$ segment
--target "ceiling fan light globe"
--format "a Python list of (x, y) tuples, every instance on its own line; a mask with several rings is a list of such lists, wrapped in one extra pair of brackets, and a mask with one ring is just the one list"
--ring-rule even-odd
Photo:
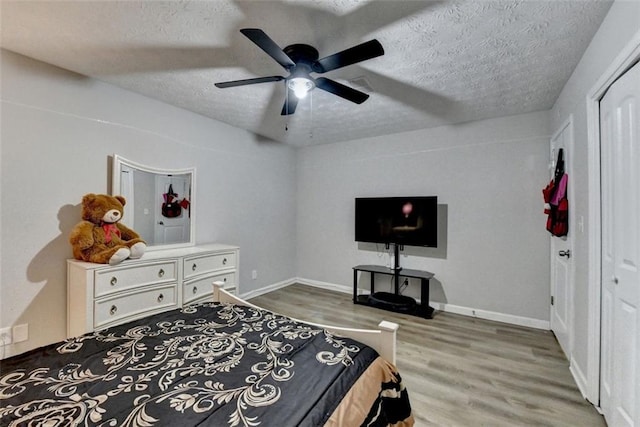
[(295, 96), (299, 99), (302, 99), (306, 97), (308, 92), (308, 90), (304, 88), (299, 88), (295, 90), (294, 91)]
[(288, 85), (289, 89), (293, 90), (295, 95), (298, 99), (302, 99), (306, 97), (307, 93), (315, 87), (312, 81), (306, 78), (302, 77), (297, 77), (289, 80)]

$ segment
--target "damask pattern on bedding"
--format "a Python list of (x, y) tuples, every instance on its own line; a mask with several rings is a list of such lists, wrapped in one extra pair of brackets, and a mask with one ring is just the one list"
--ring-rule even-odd
[(385, 374), (376, 373), (378, 392), (364, 401), (344, 398), (354, 384), (362, 381), (380, 360), (375, 350), (349, 339), (336, 337), (324, 330), (263, 310), (230, 304), (206, 303), (160, 314), (119, 326), (71, 339), (2, 361), (0, 377), (0, 425), (101, 426), (193, 426), (198, 425), (227, 426), (315, 426), (330, 425), (352, 405), (366, 406), (350, 425), (412, 425), (408, 397), (394, 368), (387, 364)]

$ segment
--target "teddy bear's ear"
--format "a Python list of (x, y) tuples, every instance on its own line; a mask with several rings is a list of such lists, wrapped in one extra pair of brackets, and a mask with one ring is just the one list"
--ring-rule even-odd
[(124, 206), (126, 203), (126, 199), (122, 196), (118, 196), (120, 195), (114, 197)]
[(96, 196), (94, 193), (89, 193), (85, 195), (84, 194), (82, 201), (83, 204), (85, 204), (89, 203), (94, 200), (95, 200)]

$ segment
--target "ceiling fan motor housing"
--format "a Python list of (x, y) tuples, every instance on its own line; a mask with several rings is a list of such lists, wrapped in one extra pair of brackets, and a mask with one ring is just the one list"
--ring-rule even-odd
[(286, 46), (283, 50), (286, 55), (297, 65), (304, 64), (311, 68), (313, 62), (319, 58), (319, 52), (313, 47), (309, 45), (303, 44), (291, 44), (293, 45)]

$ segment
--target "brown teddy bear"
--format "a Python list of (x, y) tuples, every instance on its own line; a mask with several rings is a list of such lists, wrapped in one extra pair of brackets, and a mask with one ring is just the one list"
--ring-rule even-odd
[(75, 226), (71, 232), (69, 239), (73, 249), (73, 255), (75, 259), (91, 262), (115, 265), (128, 258), (140, 258), (146, 250), (146, 244), (136, 232), (118, 222), (122, 219), (125, 202), (125, 197), (91, 193), (85, 195), (82, 200), (82, 221)]

